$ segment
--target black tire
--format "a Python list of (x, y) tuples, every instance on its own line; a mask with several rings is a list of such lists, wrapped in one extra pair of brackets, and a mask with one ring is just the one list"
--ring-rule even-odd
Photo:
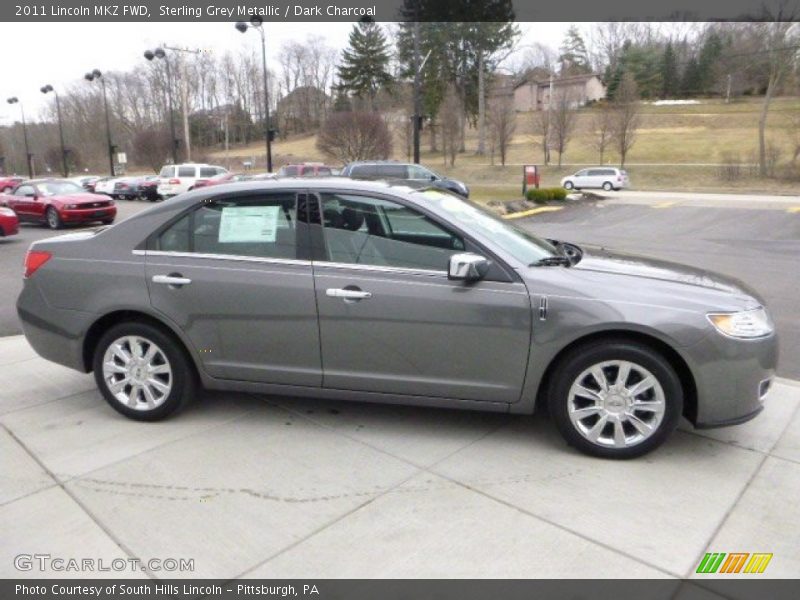
[(105, 219), (107, 220), (103, 220), (102, 223), (104, 225), (109, 225), (113, 224), (114, 220), (115, 219)]
[[(623, 340), (610, 340), (593, 342), (570, 351), (559, 363), (551, 377), (548, 392), (548, 408), (557, 428), (567, 443), (586, 454), (597, 457), (617, 459), (628, 459), (644, 455), (661, 445), (678, 425), (683, 407), (683, 392), (680, 380), (671, 365), (662, 355), (645, 344)], [(648, 371), (656, 380), (663, 390), (664, 408), (661, 420), (650, 434), (642, 440), (624, 447), (615, 447), (591, 441), (580, 432), (569, 416), (569, 397), (572, 386), (585, 371), (593, 366), (607, 361), (627, 361)], [(609, 421), (610, 425), (603, 425), (602, 430), (614, 429), (614, 423)]]
[[(155, 421), (164, 419), (182, 408), (194, 399), (197, 386), (194, 368), (184, 349), (172, 335), (150, 324), (133, 321), (115, 325), (105, 332), (98, 342), (93, 357), (93, 368), (96, 384), (106, 400), (116, 411), (131, 419), (143, 421)], [(103, 365), (105, 353), (114, 342), (126, 336), (136, 336), (156, 345), (164, 354), (171, 370), (171, 388), (162, 401), (153, 409), (142, 408), (138, 410), (123, 403), (114, 396), (104, 378)]]
[(574, 189), (574, 185), (571, 181), (567, 181), (566, 183), (565, 181), (564, 187), (566, 190), (570, 190)]
[(613, 184), (610, 182), (607, 182), (603, 183), (602, 189), (606, 191), (611, 191), (613, 188)]
[(63, 223), (60, 216), (57, 211), (54, 207), (50, 206), (46, 210), (45, 216), (47, 225), (50, 229), (57, 230), (63, 227)]

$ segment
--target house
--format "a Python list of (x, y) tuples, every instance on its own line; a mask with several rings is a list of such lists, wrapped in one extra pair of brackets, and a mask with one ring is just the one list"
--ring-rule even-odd
[(331, 99), (323, 90), (312, 86), (299, 86), (277, 101), (277, 115), (279, 123), (279, 129), (286, 132), (304, 132), (319, 126), (324, 119)]
[(571, 105), (578, 107), (605, 97), (606, 89), (598, 75), (594, 73), (561, 77), (547, 74), (539, 70), (527, 74), (515, 84), (513, 92), (515, 110), (520, 111), (530, 111), (547, 109), (550, 101), (550, 89), (552, 84), (553, 95), (558, 99), (563, 93), (568, 98)]

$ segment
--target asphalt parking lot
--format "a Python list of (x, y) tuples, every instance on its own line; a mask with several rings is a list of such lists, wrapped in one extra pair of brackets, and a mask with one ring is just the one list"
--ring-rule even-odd
[[(175, 419), (149, 424), (127, 421), (106, 405), (90, 377), (39, 359), (21, 336), (0, 337), (0, 452), (5, 457), (0, 486), (0, 577), (21, 576), (12, 566), (15, 554), (44, 552), (61, 557), (195, 559), (194, 572), (127, 571), (129, 575), (159, 578), (177, 576), (290, 578), (294, 577), (647, 578), (700, 577), (693, 572), (706, 552), (773, 552), (765, 577), (796, 577), (800, 568), (800, 451), (800, 383), (781, 378), (770, 393), (764, 413), (746, 425), (697, 433), (686, 424), (657, 452), (629, 462), (605, 461), (586, 457), (566, 447), (545, 415), (519, 416), (295, 399), (248, 394), (208, 393)], [(583, 243), (591, 242), (696, 264), (739, 276), (763, 293), (772, 307), (783, 340), (780, 375), (797, 380), (799, 309), (791, 294), (798, 286), (800, 215), (781, 205), (756, 208), (630, 202), (625, 197), (571, 207), (519, 221), (539, 234)], [(30, 236), (50, 233), (27, 225), (13, 246), (0, 242), (3, 283), (9, 282), (6, 249), (16, 252), (13, 283), (2, 288), (4, 311)], [(82, 573), (28, 573), (24, 576), (86, 576)], [(120, 203), (123, 212), (146, 205)]]

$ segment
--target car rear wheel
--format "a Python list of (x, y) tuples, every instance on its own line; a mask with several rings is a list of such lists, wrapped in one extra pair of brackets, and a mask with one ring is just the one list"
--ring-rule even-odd
[(558, 429), (568, 443), (584, 453), (594, 456), (619, 459), (633, 458), (647, 453), (662, 444), (677, 426), (683, 408), (683, 395), (681, 383), (673, 368), (660, 354), (644, 344), (627, 341), (611, 341), (582, 346), (571, 352), (562, 360), (552, 377), (548, 395), (550, 412)]
[(131, 322), (117, 325), (108, 330), (100, 339), (96, 348), (93, 361), (94, 376), (98, 387), (109, 404), (120, 413), (135, 420), (152, 421), (163, 419), (178, 410), (194, 397), (195, 389), (195, 377), (186, 353), (172, 337), (153, 326), (143, 323)]
[(603, 190), (607, 191), (611, 191), (613, 188), (613, 184), (610, 182), (604, 182), (602, 188)]
[(60, 216), (55, 208), (51, 206), (47, 208), (46, 213), (46, 221), (49, 228), (55, 230), (62, 228), (62, 221)]
[(571, 190), (574, 188), (574, 184), (570, 181), (568, 181), (564, 183), (564, 188), (567, 190)]

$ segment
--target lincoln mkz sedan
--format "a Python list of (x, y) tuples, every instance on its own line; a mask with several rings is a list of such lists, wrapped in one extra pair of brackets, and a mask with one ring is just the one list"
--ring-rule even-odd
[(759, 296), (737, 281), (699, 269), (533, 236), (462, 198), (437, 189), (412, 189), (404, 185), (333, 178), (273, 180), (219, 185), (180, 195), (111, 227), (36, 241), (28, 252), (18, 311), (28, 340), (42, 357), (94, 375), (102, 394), (114, 409), (129, 417), (148, 421), (164, 418), (192, 399), (199, 384), (206, 388), (526, 414), (545, 406), (565, 440), (585, 453), (622, 459), (641, 455), (665, 441), (683, 415), (698, 429), (745, 423), (760, 412), (777, 364), (777, 341), (772, 322)]

